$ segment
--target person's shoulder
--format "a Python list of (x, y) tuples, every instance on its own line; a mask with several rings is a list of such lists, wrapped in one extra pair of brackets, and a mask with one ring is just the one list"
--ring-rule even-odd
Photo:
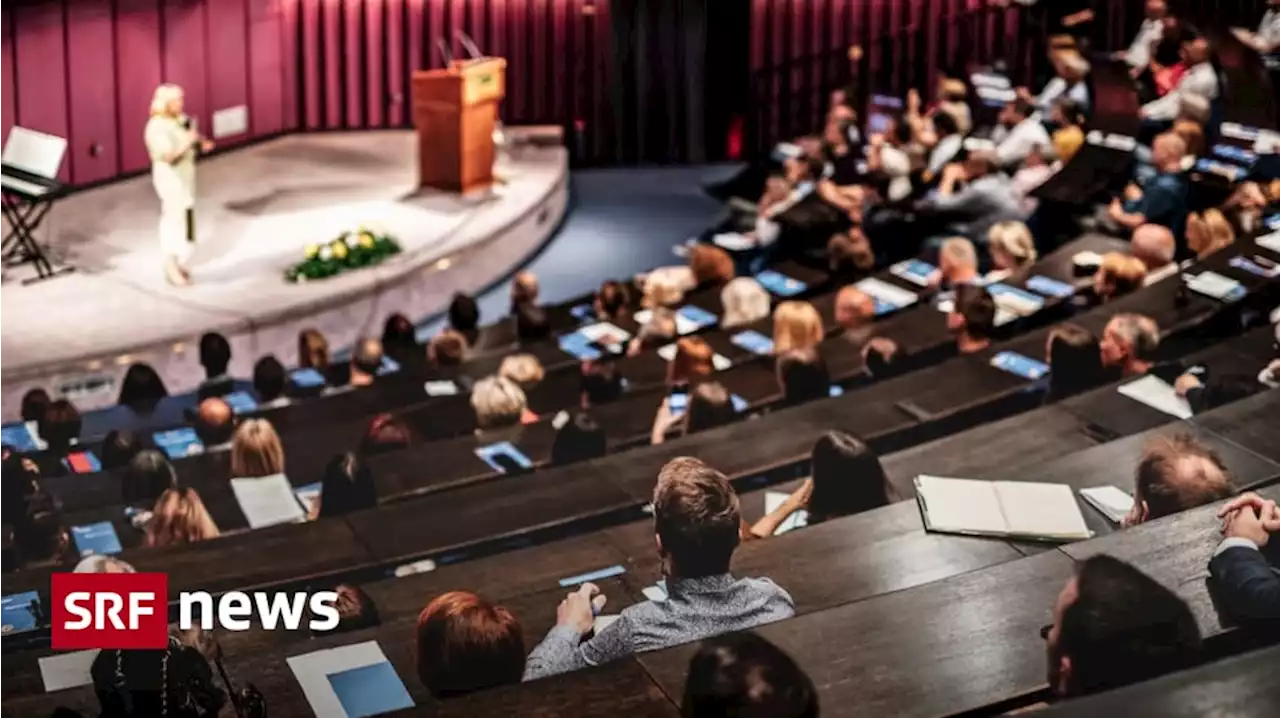
[(790, 608), (794, 608), (794, 601), (787, 591), (771, 579), (767, 577), (744, 577), (738, 579), (739, 586), (753, 593), (767, 598), (771, 601), (778, 601)]

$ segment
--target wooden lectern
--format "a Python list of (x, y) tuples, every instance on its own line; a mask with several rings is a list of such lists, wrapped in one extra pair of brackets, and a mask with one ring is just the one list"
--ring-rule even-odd
[(505, 95), (505, 58), (484, 57), (455, 61), (446, 69), (418, 71), (412, 77), (413, 120), (418, 132), (419, 154), (419, 186), (464, 192), (490, 185), (493, 181), (494, 147), (493, 134), (498, 118), (499, 104)]

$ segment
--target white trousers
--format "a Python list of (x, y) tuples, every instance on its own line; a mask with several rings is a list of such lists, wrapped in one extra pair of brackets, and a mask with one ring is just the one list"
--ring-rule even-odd
[(188, 208), (170, 203), (162, 204), (159, 226), (159, 234), (162, 251), (167, 259), (171, 258), (181, 264), (185, 263), (191, 256), (194, 246), (194, 242), (188, 240)]
[(175, 260), (179, 263), (185, 263), (192, 253), (194, 244), (194, 217), (187, 214), (194, 209), (194, 164), (176, 166), (165, 163), (153, 164), (153, 184), (161, 203), (161, 213), (158, 230), (162, 252), (166, 258)]

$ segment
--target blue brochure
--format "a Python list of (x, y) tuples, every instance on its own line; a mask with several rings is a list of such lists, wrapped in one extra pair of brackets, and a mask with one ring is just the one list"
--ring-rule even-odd
[(909, 259), (893, 265), (890, 269), (891, 273), (907, 281), (922, 287), (928, 286), (930, 276), (937, 268), (933, 265), (918, 259)]
[(235, 391), (223, 396), (223, 398), (232, 409), (236, 415), (250, 413), (256, 410), (258, 406), (256, 399), (246, 391)]
[(188, 427), (184, 427), (153, 434), (154, 443), (171, 459), (176, 459), (203, 453), (204, 447), (192, 428)]
[(625, 573), (625, 568), (619, 564), (605, 568), (573, 576), (560, 579), (558, 584), (562, 587), (568, 587), (577, 586), (587, 582), (596, 581), (615, 576)]
[(668, 408), (673, 415), (681, 414), (686, 410), (688, 402), (688, 393), (681, 392), (668, 395)]
[(706, 327), (713, 326), (718, 323), (718, 317), (710, 312), (695, 306), (684, 306), (678, 310), (677, 315), (683, 318), (692, 324), (695, 331)]
[(829, 397), (833, 398), (841, 396), (844, 394), (844, 390), (842, 386), (838, 385), (831, 385), (829, 389)]
[(737, 414), (744, 411), (749, 407), (749, 403), (741, 397), (735, 394), (730, 396), (732, 406)]
[(1032, 380), (1038, 380), (1049, 373), (1049, 366), (1044, 363), (1010, 351), (1002, 351), (995, 355), (990, 362), (992, 366), (1015, 375)]
[(594, 321), (596, 317), (594, 305), (590, 303), (585, 303), (573, 306), (570, 310), (570, 314), (580, 322), (584, 323)]
[(38, 451), (39, 447), (31, 430), (25, 423), (15, 423), (0, 427), (0, 443), (12, 447), (14, 451), (21, 453), (30, 453)]
[(474, 453), (495, 470), (501, 473), (511, 473), (531, 469), (534, 465), (523, 453), (510, 442), (500, 442), (476, 448)]
[(731, 337), (731, 342), (737, 346), (755, 354), (764, 356), (772, 354), (774, 346), (771, 339), (753, 330), (748, 330), (736, 334)]
[(1004, 299), (1009, 304), (1008, 309), (1024, 316), (1040, 310), (1044, 304), (1044, 298), (1036, 294), (1001, 283), (995, 283), (986, 287), (991, 296), (996, 300)]
[(600, 350), (595, 347), (590, 339), (578, 332), (561, 336), (558, 341), (560, 349), (566, 353), (581, 361), (599, 359), (602, 355)]
[(1075, 294), (1075, 287), (1071, 284), (1040, 275), (1034, 275), (1027, 280), (1026, 287), (1040, 294), (1060, 299), (1071, 297)]
[(101, 463), (97, 456), (91, 451), (74, 451), (69, 453), (62, 459), (61, 463), (71, 472), (80, 474), (84, 474), (100, 472), (103, 469)]
[(113, 526), (108, 520), (87, 525), (71, 527), (71, 534), (77, 550), (81, 557), (97, 554), (102, 555), (112, 555), (120, 553), (123, 549)]
[(297, 386), (301, 388), (313, 388), (325, 386), (326, 381), (324, 377), (320, 372), (313, 368), (299, 368), (290, 372), (290, 380)]
[(382, 662), (334, 673), (327, 676), (331, 687), (348, 718), (364, 718), (411, 707), (415, 704), (390, 662)]
[(1255, 255), (1252, 259), (1238, 254), (1229, 261), (1229, 266), (1266, 278), (1273, 278), (1280, 275), (1280, 265), (1260, 255)]
[(1225, 160), (1247, 167), (1251, 167), (1257, 161), (1258, 157), (1256, 153), (1242, 148), (1230, 145), (1220, 144), (1215, 146), (1211, 149), (1213, 154)]
[(4, 596), (0, 600), (0, 620), (3, 624), (0, 630), (4, 636), (36, 629), (41, 602), (37, 591), (28, 591)]
[(394, 373), (400, 371), (400, 364), (390, 357), (383, 354), (381, 363), (376, 373), (378, 376), (382, 376)]
[(805, 283), (772, 270), (765, 270), (755, 275), (755, 279), (768, 291), (776, 296), (789, 297), (797, 295), (807, 290), (809, 286)]

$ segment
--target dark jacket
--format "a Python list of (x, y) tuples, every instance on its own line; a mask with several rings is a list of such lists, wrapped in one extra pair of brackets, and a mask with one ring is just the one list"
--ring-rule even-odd
[(1232, 617), (1246, 621), (1280, 621), (1280, 575), (1261, 550), (1244, 546), (1230, 546), (1219, 552), (1211, 559), (1209, 567), (1213, 582), (1213, 595)]

